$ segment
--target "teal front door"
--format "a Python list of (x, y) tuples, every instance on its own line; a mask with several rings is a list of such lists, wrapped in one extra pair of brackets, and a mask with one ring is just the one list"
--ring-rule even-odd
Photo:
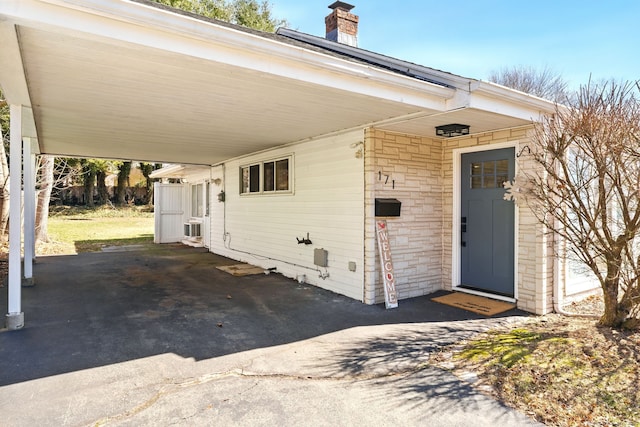
[(511, 297), (514, 295), (514, 203), (503, 199), (505, 192), (503, 182), (513, 180), (515, 172), (514, 148), (507, 148), (463, 154), (461, 158), (461, 211), (460, 226), (461, 264), (460, 287)]

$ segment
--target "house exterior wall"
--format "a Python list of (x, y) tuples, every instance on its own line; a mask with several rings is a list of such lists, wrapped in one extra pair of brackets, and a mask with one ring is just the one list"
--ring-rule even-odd
[[(571, 260), (567, 257), (559, 262), (558, 267), (560, 275), (561, 284), (560, 288), (561, 292), (560, 298), (564, 301), (573, 301), (578, 300), (586, 296), (596, 294), (600, 294), (602, 290), (598, 279), (588, 267), (583, 263), (577, 260)], [(566, 245), (560, 245), (560, 249), (561, 253), (567, 253)]]
[[(384, 302), (384, 296), (375, 236), (375, 198), (398, 198), (402, 203), (401, 216), (387, 218), (398, 293), (401, 300), (453, 287), (453, 163), (454, 150), (508, 143), (515, 146), (526, 143), (526, 129), (517, 129), (446, 140), (409, 135), (377, 129), (367, 129), (364, 140), (364, 164), (356, 158), (354, 145), (362, 141), (360, 132), (279, 149), (231, 162), (214, 169), (212, 179), (220, 178), (227, 202), (218, 204), (213, 196), (211, 251), (267, 268), (274, 267), (291, 278), (305, 273), (307, 282), (372, 304)], [(519, 309), (541, 314), (551, 311), (554, 274), (551, 244), (526, 206), (518, 206), (519, 230), (517, 241), (517, 296)], [(240, 166), (256, 161), (290, 154), (294, 156), (294, 195), (240, 197), (238, 189)], [(321, 273), (291, 265), (296, 264), (313, 267), (311, 250), (321, 246), (329, 251), (329, 279), (316, 277)], [(309, 247), (298, 245), (294, 237), (304, 237), (308, 231), (314, 244)], [(356, 275), (346, 269), (349, 260), (357, 263)], [(525, 159), (519, 160), (518, 167), (530, 167)], [(262, 212), (258, 219), (250, 212)], [(327, 186), (323, 191), (319, 187), (323, 181)], [(330, 271), (337, 264), (339, 273)], [(281, 215), (298, 211), (299, 215)], [(269, 224), (269, 231), (260, 224)], [(324, 230), (318, 224), (328, 224)]]
[[(449, 139), (440, 139), (410, 135), (373, 128), (282, 147), (227, 162), (197, 176), (188, 176), (189, 183), (210, 181), (210, 218), (207, 222), (211, 251), (234, 259), (277, 271), (286, 276), (372, 304), (384, 302), (384, 296), (375, 229), (375, 198), (396, 198), (402, 202), (401, 217), (387, 217), (398, 297), (403, 299), (425, 295), (441, 289), (452, 290), (457, 284), (455, 234), (455, 208), (458, 196), (455, 175), (460, 173), (456, 164), (463, 152), (501, 148), (512, 146), (518, 154), (528, 142), (527, 127)], [(553, 311), (554, 281), (565, 297), (566, 266), (554, 258), (554, 243), (522, 200), (516, 204), (516, 300), (519, 308), (539, 315)], [(240, 195), (241, 167), (257, 162), (277, 159), (291, 155), (292, 192), (283, 194)], [(318, 247), (328, 251), (328, 267), (314, 266), (314, 251)], [(535, 167), (526, 151), (516, 161), (516, 168), (521, 171)], [(298, 244), (296, 239), (306, 237), (308, 232), (313, 245)], [(350, 271), (348, 263), (355, 263), (356, 271)], [(224, 202), (217, 199), (224, 191)], [(189, 210), (189, 201), (185, 200), (185, 210)]]
[(386, 217), (388, 228), (398, 296), (401, 299), (422, 296), (442, 288), (443, 220), (443, 207), (442, 152), (441, 143), (436, 139), (402, 134), (376, 129), (367, 129), (365, 165), (366, 181), (366, 204), (365, 235), (366, 259), (365, 302), (369, 304), (384, 302), (384, 293), (379, 258), (375, 238), (375, 198), (395, 198), (401, 201), (401, 217)]
[[(366, 133), (365, 179), (366, 183), (365, 248), (366, 268), (364, 301), (370, 304), (384, 302), (384, 295), (375, 236), (375, 197), (396, 198), (402, 202), (401, 217), (387, 219), (397, 288), (400, 299), (424, 295), (440, 289), (452, 290), (454, 286), (454, 225), (454, 208), (459, 192), (454, 187), (455, 157), (459, 157), (461, 151), (484, 150), (513, 145), (517, 151), (528, 142), (527, 127), (449, 139), (439, 139), (409, 135), (370, 128)], [(553, 242), (525, 204), (516, 205), (517, 230), (516, 245), (516, 298), (519, 309), (538, 314), (544, 314), (553, 310), (553, 284), (557, 277), (554, 270)], [(526, 155), (516, 159), (518, 169), (534, 167)]]
[[(266, 268), (275, 268), (278, 273), (363, 301), (364, 267), (364, 161), (359, 153), (363, 142), (363, 131), (357, 131), (270, 150), (228, 162), (212, 169), (211, 237), (210, 251), (244, 262)], [(256, 162), (276, 159), (291, 155), (290, 173), (293, 191), (285, 194), (240, 194), (241, 167)], [(317, 247), (328, 251), (328, 267), (314, 266), (314, 251)], [(296, 239), (306, 237), (308, 232), (312, 245), (299, 244)], [(219, 202), (216, 195), (222, 190), (225, 194), (225, 202)], [(355, 272), (349, 269), (349, 262), (355, 263)]]

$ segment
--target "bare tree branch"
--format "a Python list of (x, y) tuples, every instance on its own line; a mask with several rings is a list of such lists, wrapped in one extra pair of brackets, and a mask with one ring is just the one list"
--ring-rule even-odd
[(557, 106), (554, 116), (542, 118), (536, 125), (532, 136), (534, 168), (520, 170), (524, 198), (540, 222), (567, 242), (567, 248), (593, 272), (600, 282), (605, 300), (605, 312), (599, 323), (609, 326), (622, 326), (633, 314), (638, 315), (640, 300), (640, 143), (640, 87), (637, 82), (622, 84), (611, 82), (596, 84), (590, 83), (579, 90), (566, 107)]
[(492, 71), (489, 75), (488, 80), (495, 83), (546, 99), (559, 103), (565, 103), (567, 96), (567, 83), (562, 77), (549, 68), (545, 67), (539, 70), (529, 66), (524, 66), (520, 66), (506, 67), (499, 70)]

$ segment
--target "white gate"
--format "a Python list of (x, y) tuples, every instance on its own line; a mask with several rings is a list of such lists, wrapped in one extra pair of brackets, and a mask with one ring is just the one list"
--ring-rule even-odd
[(183, 226), (185, 214), (184, 209), (184, 185), (180, 184), (172, 184), (154, 183), (154, 216), (155, 222), (154, 239), (154, 243), (169, 243), (180, 242), (184, 237), (183, 235), (184, 231)]

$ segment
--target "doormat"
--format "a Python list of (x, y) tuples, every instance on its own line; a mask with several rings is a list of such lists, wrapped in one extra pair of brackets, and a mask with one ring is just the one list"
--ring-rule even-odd
[(243, 276), (260, 274), (264, 274), (265, 269), (255, 266), (248, 264), (237, 264), (233, 265), (223, 266), (218, 266), (217, 268), (228, 273), (238, 277)]
[(515, 304), (495, 300), (483, 297), (460, 292), (455, 292), (444, 296), (432, 298), (433, 301), (447, 305), (459, 308), (479, 314), (483, 315), (490, 316), (510, 310), (516, 307)]

